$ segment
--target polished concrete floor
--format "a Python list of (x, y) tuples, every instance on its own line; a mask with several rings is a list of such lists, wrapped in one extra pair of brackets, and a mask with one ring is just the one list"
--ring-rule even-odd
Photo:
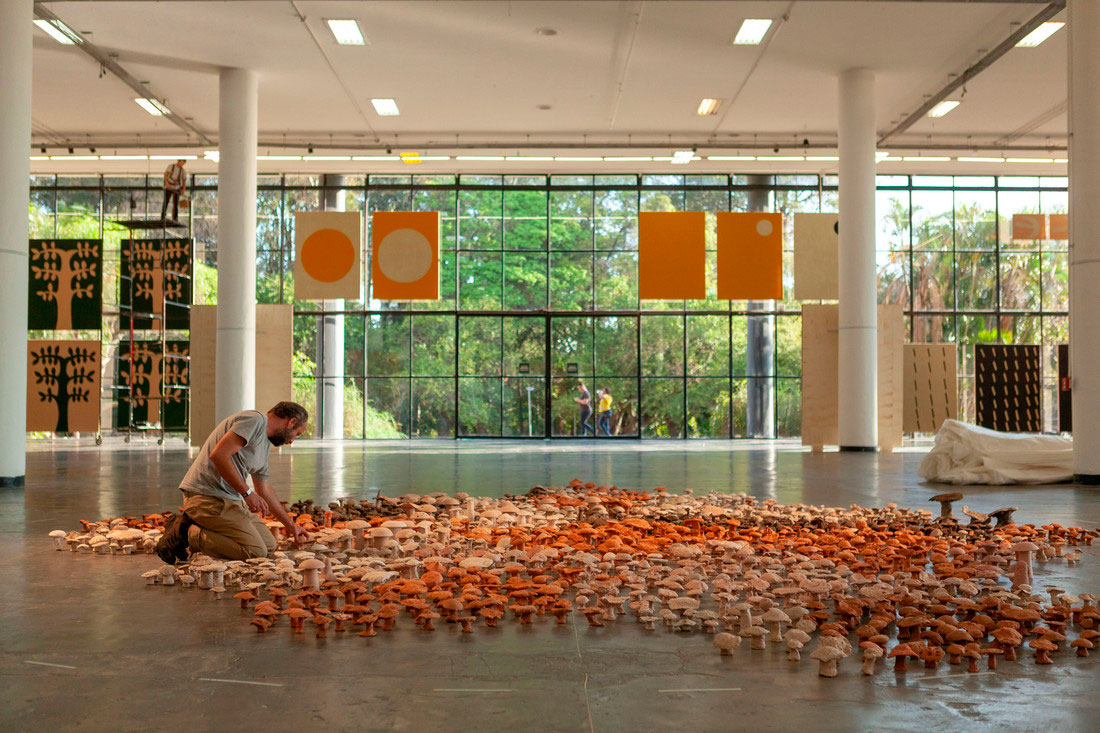
[[(1004, 664), (998, 674), (959, 674), (958, 666), (863, 678), (850, 658), (835, 679), (819, 678), (810, 662), (795, 670), (777, 647), (720, 658), (707, 636), (646, 632), (638, 625), (621, 623), (601, 629), (545, 623), (523, 628), (512, 623), (466, 636), (446, 627), (430, 634), (405, 627), (370, 639), (331, 634), (330, 638), (252, 633), (234, 601), (213, 601), (206, 592), (143, 586), (140, 573), (160, 564), (151, 556), (99, 557), (54, 552), (46, 533), (76, 527), (77, 520), (158, 511), (177, 504), (176, 486), (190, 460), (182, 445), (108, 442), (103, 446), (76, 443), (31, 445), (26, 489), (0, 489), (0, 730), (325, 729), (634, 731), (639, 730), (1097, 730), (1100, 722), (1100, 661), (1061, 656), (1057, 665)], [(916, 474), (920, 449), (885, 455), (807, 453), (791, 443), (447, 442), (299, 443), (272, 456), (272, 478), (282, 497), (327, 499), (436, 491), (497, 495), (578, 477), (623, 487), (739, 491), (788, 503), (931, 506), (926, 499), (943, 488), (924, 484)], [(1100, 525), (1100, 489), (1061, 487), (967, 487), (965, 503), (981, 511), (1019, 505), (1018, 521)], [(1036, 571), (1037, 586), (1056, 583), (1073, 592), (1100, 592), (1100, 546), (1087, 549), (1079, 568), (1051, 564)]]

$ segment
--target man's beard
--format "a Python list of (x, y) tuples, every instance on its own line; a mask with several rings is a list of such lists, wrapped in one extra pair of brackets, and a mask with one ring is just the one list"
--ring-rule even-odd
[(282, 428), (275, 431), (273, 435), (269, 435), (268, 439), (271, 444), (275, 446), (281, 446), (287, 443), (292, 439), (293, 431), (288, 428)]

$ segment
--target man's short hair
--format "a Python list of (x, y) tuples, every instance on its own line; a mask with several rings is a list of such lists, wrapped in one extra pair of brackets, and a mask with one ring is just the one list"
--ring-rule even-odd
[(308, 423), (308, 411), (300, 404), (290, 401), (280, 401), (269, 411), (277, 417), (287, 419), (294, 418), (297, 422), (299, 426)]

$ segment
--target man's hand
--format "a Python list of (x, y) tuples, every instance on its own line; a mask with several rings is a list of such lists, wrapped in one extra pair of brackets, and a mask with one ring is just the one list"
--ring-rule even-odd
[(257, 493), (253, 493), (244, 497), (245, 503), (252, 512), (262, 516), (263, 515), (269, 513), (269, 507), (264, 498)]
[(309, 532), (301, 526), (294, 524), (293, 526), (293, 537), (291, 538), (295, 544), (300, 545), (305, 542), (307, 542), (310, 538)]

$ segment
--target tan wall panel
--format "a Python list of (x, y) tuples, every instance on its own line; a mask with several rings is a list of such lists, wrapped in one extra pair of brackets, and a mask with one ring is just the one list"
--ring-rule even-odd
[(838, 213), (795, 213), (793, 217), (794, 237), (794, 298), (798, 300), (834, 300), (838, 298)]
[(804, 305), (802, 309), (802, 444), (820, 447), (837, 444), (838, 408), (837, 386), (838, 382), (838, 309), (836, 305)]
[(886, 451), (902, 445), (904, 401), (903, 377), (903, 348), (905, 335), (903, 308), (899, 305), (878, 305), (877, 355), (878, 369), (878, 445)]
[(189, 441), (192, 446), (200, 446), (215, 427), (216, 327), (216, 305), (196, 305), (191, 307), (190, 355), (191, 385), (189, 415)]
[(903, 431), (910, 433), (920, 432), (931, 433), (938, 431), (945, 419), (958, 419), (957, 348), (955, 344), (905, 344), (904, 349), (904, 416)]

